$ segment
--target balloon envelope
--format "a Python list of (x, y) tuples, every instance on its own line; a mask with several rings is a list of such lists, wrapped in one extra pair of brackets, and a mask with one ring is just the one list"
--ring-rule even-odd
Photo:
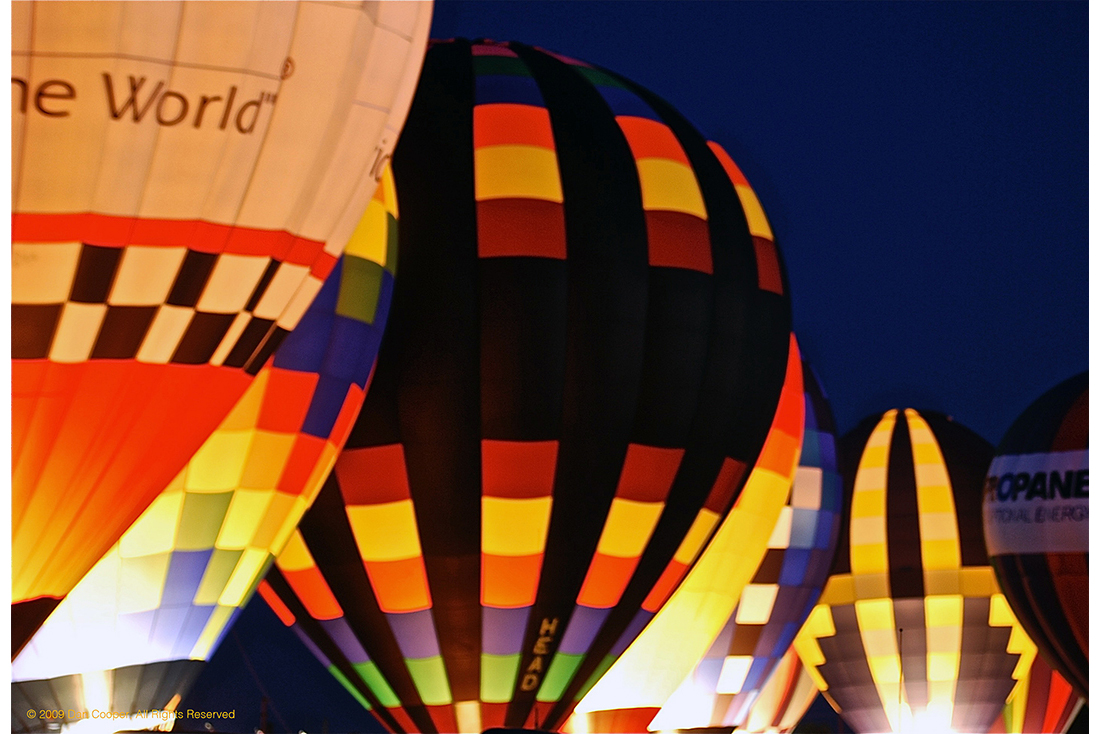
[(1088, 373), (1082, 373), (1052, 388), (1028, 407), (1006, 432), (989, 469), (983, 503), (984, 528), (992, 565), (1009, 604), (1048, 662), (1085, 697), (1088, 693), (1089, 578), (1088, 573)]
[(831, 704), (857, 732), (919, 731), (986, 732), (1019, 679), (1025, 674), (1036, 651), (997, 588), (980, 530), (981, 486), (993, 449), (984, 439), (944, 415), (905, 409), (872, 416), (841, 439), (841, 460), (847, 503), (836, 563), (818, 604), (796, 638), (796, 650)]
[(68, 724), (91, 718), (95, 711), (120, 713), (170, 709), (184, 696), (318, 492), (358, 414), (378, 352), (392, 297), (396, 250), (396, 210), (392, 177), (387, 170), (346, 250), (305, 314), (233, 409), (174, 480), (59, 605), (12, 663), (13, 728), (18, 732), (44, 724), (25, 716), (28, 709), (62, 711)]
[[(739, 598), (767, 553), (796, 472), (804, 428), (803, 371), (796, 344), (792, 334), (785, 385), (766, 442), (736, 504), (681, 585), (653, 620), (578, 705), (571, 720), (573, 731), (636, 732), (655, 725), (654, 717), (703, 655), (737, 605)], [(693, 708), (700, 703), (689, 689), (683, 706)], [(676, 715), (674, 726), (683, 723)]]
[(663, 706), (650, 725), (650, 730), (760, 726), (765, 719), (770, 723), (781, 711), (766, 715), (763, 709), (780, 704), (777, 700), (762, 706), (757, 705), (781, 660), (795, 656), (791, 648), (795, 635), (817, 602), (830, 571), (838, 540), (843, 490), (838, 467), (835, 426), (829, 405), (814, 372), (803, 362), (804, 404), (804, 429), (800, 456), (788, 497), (768, 543), (767, 551), (749, 583), (744, 587), (735, 610), (691, 674)]
[(400, 237), (402, 268), (374, 385), (337, 466), (268, 580), (295, 620), (352, 689), (393, 729), (478, 732), (496, 725), (559, 727), (575, 703), (664, 603), (732, 504), (763, 443), (783, 384), (790, 330), (788, 297), (778, 254), (755, 198), (727, 159), (659, 98), (614, 74), (518, 44), (451, 42), (432, 45), (394, 164), (403, 221)]
[(176, 474), (231, 408), (317, 293), (366, 207), (407, 111), (426, 41), (431, 4), (286, 2), (18, 2), (12, 3), (12, 268), (13, 652)]

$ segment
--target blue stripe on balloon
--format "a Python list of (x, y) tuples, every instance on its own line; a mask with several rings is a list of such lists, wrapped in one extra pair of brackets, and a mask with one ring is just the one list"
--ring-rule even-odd
[(597, 86), (597, 88), (615, 116), (629, 116), (645, 118), (661, 122), (661, 118), (657, 115), (649, 105), (633, 93), (621, 87)]
[(349, 389), (349, 382), (344, 379), (321, 374), (318, 379), (307, 413), (301, 428), (300, 433), (323, 439), (327, 439), (330, 435), (341, 410)]
[[(171, 610), (161, 609), (158, 613), (157, 625), (154, 631), (154, 639), (165, 645), (166, 649), (171, 649), (172, 658), (181, 659), (188, 657), (201, 635), (215, 608), (214, 604), (213, 605), (193, 606), (185, 610)], [(184, 612), (183, 619), (168, 613), (176, 611)]]
[(348, 384), (361, 379), (365, 381), (365, 377), (362, 373), (363, 354), (375, 355), (380, 341), (377, 331), (369, 324), (353, 319), (341, 316), (337, 316), (331, 330), (328, 349), (320, 370), (322, 374), (337, 378)]
[(807, 549), (815, 547), (815, 540), (818, 530), (818, 522), (820, 511), (800, 508), (793, 508), (792, 515), (789, 545), (790, 549)]
[(174, 551), (171, 556), (161, 601), (161, 606), (170, 606), (191, 605), (215, 549), (211, 549), (196, 551)]
[(810, 559), (811, 551), (807, 548), (790, 547), (786, 550), (778, 582), (781, 587), (797, 586), (803, 582), (807, 564)]
[(820, 434), (809, 430), (805, 430), (803, 438), (803, 442), (799, 462), (799, 466), (808, 467), (821, 467), (821, 457)]
[(487, 74), (475, 76), (475, 103), (479, 105), (499, 103), (514, 104), (523, 104), (541, 107), (545, 107), (545, 103), (536, 83), (533, 78), (525, 76)]
[(329, 343), (329, 336), (335, 317), (336, 304), (339, 294), (340, 276), (343, 266), (343, 258), (341, 258), (323, 284), (321, 289), (295, 328), (288, 333), (276, 351), (274, 359), (274, 366), (283, 369), (299, 371), (320, 372)]

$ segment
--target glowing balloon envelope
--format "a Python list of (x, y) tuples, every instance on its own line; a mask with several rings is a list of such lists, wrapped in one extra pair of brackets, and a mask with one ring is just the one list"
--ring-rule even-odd
[[(799, 354), (792, 334), (784, 387), (765, 445), (735, 505), (687, 577), (650, 624), (579, 703), (569, 723), (572, 731), (615, 732), (644, 732), (660, 709), (698, 662), (735, 608), (745, 588), (767, 553), (796, 472), (804, 428), (803, 374)], [(691, 700), (679, 702), (689, 708), (699, 704), (695, 689), (680, 689)]]
[(1049, 663), (1086, 698), (1088, 693), (1089, 576), (1088, 571), (1088, 373), (1082, 373), (1056, 386), (1034, 402), (1009, 428), (989, 469), (983, 507), (984, 528), (992, 565), (1010, 606)]
[(63, 711), (67, 725), (86, 720), (96, 712), (126, 713), (175, 709), (319, 491), (350, 431), (369, 383), (389, 311), (395, 269), (397, 216), (392, 177), (387, 170), (345, 252), (307, 311), (229, 414), (180, 473), (60, 604), (12, 663), (12, 723), (35, 725), (24, 716), (27, 709)]
[(12, 264), (13, 656), (62, 598), (173, 478), (233, 405), (307, 307), (334, 266), (370, 198), (403, 122), (423, 58), (431, 12), (431, 3), (223, 2), (31, 2), (12, 2)]
[(559, 727), (578, 700), (672, 593), (732, 504), (763, 444), (782, 389), (790, 339), (789, 304), (779, 255), (755, 197), (730, 160), (659, 98), (612, 73), (518, 44), (450, 42), (432, 45), (393, 167), (402, 209), (401, 273), (372, 391), (333, 473), (267, 580), (291, 616), (348, 686), (393, 730), (478, 732), (496, 725)]
[(794, 657), (791, 647), (796, 633), (812, 610), (829, 575), (837, 544), (843, 491), (837, 461), (836, 436), (831, 410), (816, 378), (804, 362), (803, 367), (805, 425), (799, 461), (788, 498), (768, 542), (768, 548), (752, 579), (743, 589), (736, 608), (701, 661), (653, 719), (648, 728), (661, 731), (706, 728), (735, 727), (739, 730), (776, 718), (763, 710), (778, 704), (757, 705), (783, 656)]
[(868, 418), (841, 440), (841, 463), (848, 501), (835, 566), (819, 602), (795, 640), (797, 652), (832, 705), (856, 732), (923, 731), (986, 732), (1019, 679), (1025, 675), (1036, 652), (996, 586), (980, 530), (981, 486), (993, 449), (984, 439), (944, 415), (897, 409)]

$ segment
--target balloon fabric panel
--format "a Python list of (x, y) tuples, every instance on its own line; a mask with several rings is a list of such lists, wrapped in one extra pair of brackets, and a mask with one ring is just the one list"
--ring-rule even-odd
[[(612, 726), (658, 725), (650, 720), (675, 692), (722, 630), (724, 622), (730, 618), (744, 589), (764, 557), (794, 480), (802, 441), (805, 409), (802, 368), (796, 342), (792, 334), (783, 389), (764, 447), (735, 505), (681, 585), (662, 608), (637, 614), (635, 625), (616, 643), (618, 647), (605, 663), (611, 668), (601, 680), (591, 679), (573, 717), (585, 717), (589, 730)], [(670, 725), (679, 725), (678, 717)], [(611, 731), (634, 731), (630, 728)]]
[[(564, 720), (581, 690), (630, 639), (673, 588), (734, 498), (762, 443), (781, 385), (790, 322), (786, 296), (759, 288), (755, 250), (735, 186), (705, 141), (665, 105), (660, 115), (689, 160), (706, 210), (683, 234), (711, 252), (711, 271), (654, 262), (640, 165), (607, 102), (574, 66), (523, 45), (455, 42), (433, 44), (395, 163), (397, 187), (409, 229), (401, 231), (402, 275), (372, 392), (332, 476), (300, 526), (304, 553), (281, 559), (270, 583), (306, 635), (324, 634), (331, 643), (314, 645), (389, 727), (427, 731), (470, 731)], [(301, 617), (313, 595), (331, 599), (329, 620)], [(327, 630), (342, 618), (357, 644)]]
[[(389, 311), (395, 264), (396, 207), (392, 177), (387, 170), (346, 250), (317, 297), (226, 418), (174, 480), (66, 598), (13, 662), (13, 694), (32, 703), (28, 707), (86, 711), (93, 691), (103, 687), (114, 711), (136, 711), (166, 707), (181, 698), (236, 616), (318, 492), (348, 434), (368, 386)], [(70, 691), (58, 701), (41, 697), (50, 689)]]
[(340, 7), (325, 3), (20, 3), (12, 4), (12, 125), (13, 651), (17, 653), (42, 620), (166, 485), (217, 426), (305, 311), (333, 267), (364, 210), (401, 128), (420, 68), (431, 14), (431, 3), (386, 7)]
[(669, 699), (651, 724), (658, 730), (724, 726), (745, 727), (779, 661), (788, 654), (798, 629), (812, 610), (827, 579), (837, 544), (843, 490), (837, 462), (835, 429), (831, 411), (818, 382), (807, 364), (803, 366), (805, 425), (799, 462), (787, 500), (760, 566), (742, 592), (738, 605), (706, 654), (689, 677)]
[(1083, 373), (1064, 381), (1042, 395), (1015, 420), (1000, 443), (987, 480), (983, 522), (997, 579), (1012, 608), (1048, 662), (1071, 683), (1078, 693), (1087, 697), (1088, 687), (1088, 396), (1088, 373)]

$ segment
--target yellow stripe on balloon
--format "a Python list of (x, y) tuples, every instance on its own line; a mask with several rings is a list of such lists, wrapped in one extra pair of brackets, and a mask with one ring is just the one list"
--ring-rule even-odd
[(562, 203), (563, 195), (555, 152), (542, 147), (526, 145), (495, 145), (476, 149), (474, 153), (475, 175), (475, 197), (477, 201), (505, 198), (530, 198)]

